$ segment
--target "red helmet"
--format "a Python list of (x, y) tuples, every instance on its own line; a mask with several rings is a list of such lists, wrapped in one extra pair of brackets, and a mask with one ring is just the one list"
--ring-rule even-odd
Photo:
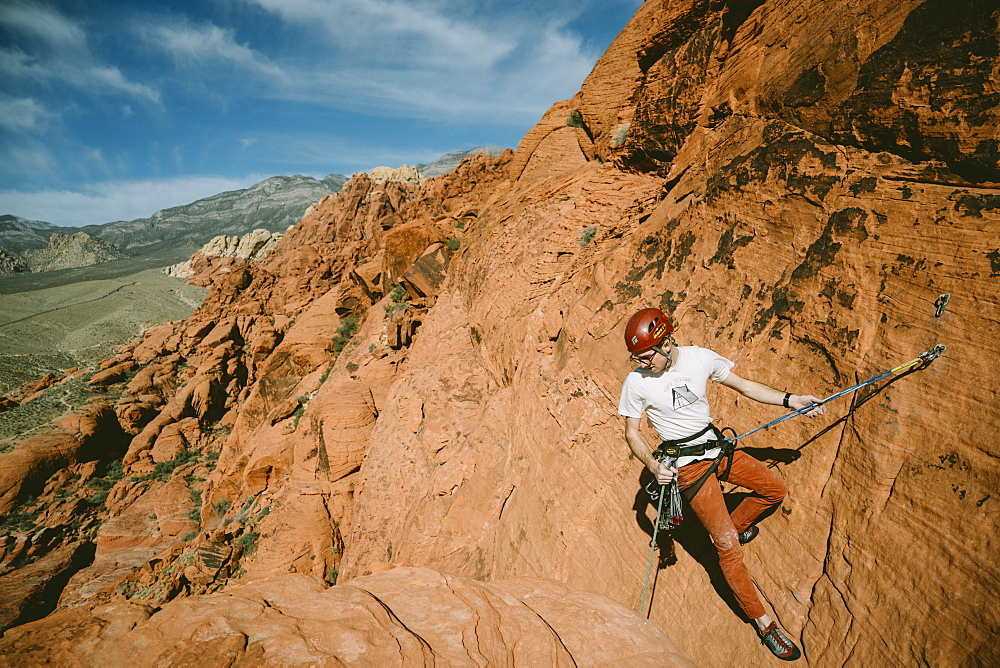
[(639, 311), (631, 317), (625, 329), (624, 337), (629, 352), (633, 354), (641, 353), (661, 344), (666, 335), (674, 331), (673, 325), (661, 310), (653, 308), (648, 308)]

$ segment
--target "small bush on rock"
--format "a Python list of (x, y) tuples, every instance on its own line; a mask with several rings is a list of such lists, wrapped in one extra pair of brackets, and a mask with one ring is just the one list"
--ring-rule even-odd
[(356, 317), (346, 317), (341, 320), (341, 324), (336, 331), (336, 335), (333, 338), (333, 342), (332, 351), (335, 356), (339, 356), (357, 329), (359, 319)]

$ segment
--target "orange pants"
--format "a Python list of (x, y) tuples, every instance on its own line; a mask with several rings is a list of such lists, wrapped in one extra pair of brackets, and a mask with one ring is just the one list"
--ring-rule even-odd
[[(743, 560), (743, 552), (737, 534), (751, 526), (760, 515), (782, 501), (788, 489), (784, 481), (759, 461), (741, 451), (736, 451), (733, 456), (732, 465), (727, 482), (743, 487), (755, 493), (745, 498), (730, 514), (726, 506), (716, 475), (710, 475), (689, 505), (704, 526), (717, 550), (721, 569), (741, 608), (748, 617), (755, 619), (766, 614)], [(679, 485), (682, 491), (694, 484), (711, 465), (712, 459), (694, 462), (679, 469)], [(727, 460), (723, 460), (719, 468), (720, 473), (726, 470)]]

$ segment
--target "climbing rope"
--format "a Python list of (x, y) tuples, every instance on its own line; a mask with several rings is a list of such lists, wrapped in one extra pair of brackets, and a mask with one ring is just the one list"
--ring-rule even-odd
[[(880, 387), (874, 387), (868, 392), (864, 394), (855, 394), (852, 398), (850, 407), (846, 413), (795, 449), (798, 452), (840, 424), (846, 421), (855, 411), (893, 384), (912, 373), (923, 369), (944, 352), (946, 347), (939, 344), (919, 357), (890, 371), (897, 371), (898, 375), (892, 375), (888, 371), (864, 382), (864, 386), (872, 386), (891, 375)], [(775, 461), (768, 465), (769, 469), (775, 467), (781, 462)], [(922, 361), (918, 364), (913, 364), (918, 360)]]
[(655, 553), (657, 536), (665, 494), (665, 485), (660, 485), (659, 501), (656, 519), (650, 544), (650, 553), (645, 581), (639, 608), (638, 613), (643, 614), (645, 610), (645, 603), (651, 576), (653, 561)]
[(868, 386), (872, 385), (888, 377), (905, 372), (915, 371), (925, 368), (935, 359), (944, 353), (946, 346), (942, 344), (937, 344), (931, 349), (922, 353), (917, 357), (892, 369), (884, 371), (866, 380), (844, 389), (817, 402), (813, 402), (767, 423), (727, 440), (734, 442), (758, 431), (766, 429), (786, 420), (805, 414), (819, 406)]
[[(645, 488), (653, 501), (658, 500), (657, 513), (650, 548), (650, 552), (645, 583), (639, 609), (640, 614), (645, 610), (645, 600), (650, 581), (650, 577), (656, 546), (656, 539), (659, 530), (670, 531), (680, 526), (683, 520), (683, 506), (678, 477), (675, 475), (668, 485), (655, 485), (655, 479)], [(666, 454), (663, 450), (654, 451), (653, 456), (659, 461), (667, 461), (668, 466), (676, 467), (679, 451), (675, 449), (671, 455)], [(668, 508), (668, 514), (664, 516), (663, 506), (665, 497), (669, 497)]]

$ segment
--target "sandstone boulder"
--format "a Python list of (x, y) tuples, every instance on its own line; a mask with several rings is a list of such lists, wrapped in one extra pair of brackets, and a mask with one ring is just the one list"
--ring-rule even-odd
[(437, 295), (438, 290), (446, 277), (451, 255), (447, 248), (441, 244), (434, 244), (410, 265), (400, 278), (400, 283), (405, 287), (412, 298), (422, 298)]
[(86, 408), (83, 412), (69, 416), (57, 423), (57, 429), (34, 436), (17, 445), (12, 451), (0, 455), (0, 514), (7, 514), (21, 501), (40, 492), (51, 475), (78, 462), (97, 460), (107, 461), (118, 457), (127, 442), (127, 436), (122, 431), (112, 408), (106, 404), (96, 404)]

